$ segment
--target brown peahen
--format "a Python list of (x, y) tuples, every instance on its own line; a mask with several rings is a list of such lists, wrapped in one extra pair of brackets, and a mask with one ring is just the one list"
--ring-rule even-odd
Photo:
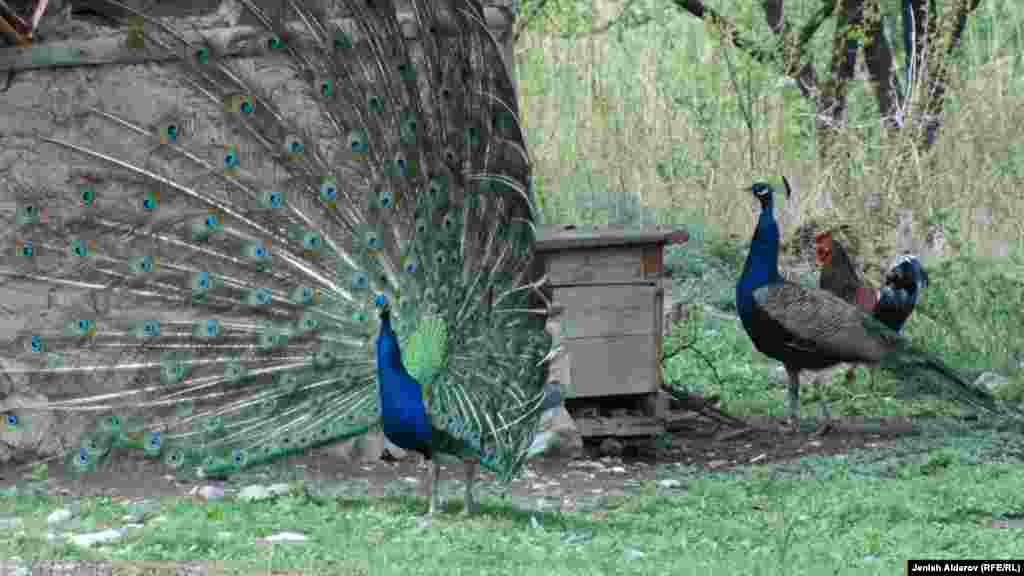
[[(508, 481), (540, 450), (536, 429), (541, 411), (561, 401), (558, 386), (545, 385), (546, 364), (556, 347), (545, 329), (547, 307), (533, 261), (533, 213), (530, 170), (511, 77), (477, 0), (410, 0), (412, 19), (421, 34), (415, 43), (407, 38), (391, 0), (328, 2), (291, 0), (275, 15), (263, 3), (241, 0), (263, 30), (236, 40), (257, 56), (259, 67), (247, 67), (219, 52), (219, 46), (112, 0), (130, 18), (129, 46), (140, 51), (181, 55), (178, 82), (189, 94), (176, 102), (140, 92), (164, 109), (155, 122), (139, 121), (119, 110), (82, 106), (71, 129), (36, 137), (70, 156), (83, 176), (66, 189), (16, 197), (16, 245), (2, 251), (0, 273), (12, 288), (45, 292), (54, 287), (74, 293), (58, 314), (24, 329), (2, 352), (21, 366), (10, 371), (50, 400), (6, 415), (10, 427), (30, 426), (37, 410), (96, 412), (99, 423), (70, 453), (70, 465), (90, 470), (121, 448), (135, 448), (174, 467), (221, 476), (304, 449), (353, 437), (379, 425), (390, 441), (434, 460), (430, 513), (438, 507), (436, 455), (450, 454), (468, 462), (467, 511), (477, 462)], [(293, 72), (273, 90), (257, 77), (274, 66)], [(333, 19), (327, 8), (341, 4), (343, 18)], [(119, 137), (96, 140), (98, 126)]]
[[(780, 232), (773, 214), (773, 187), (760, 181), (749, 189), (760, 203), (761, 210), (747, 259), (736, 289), (737, 310), (744, 327), (758, 351), (783, 363), (788, 375), (788, 417), (793, 428), (799, 429), (799, 379), (801, 371), (825, 369), (842, 362), (876, 365), (895, 374), (906, 392), (926, 392), (940, 395), (976, 408), (999, 413), (1005, 412), (988, 392), (976, 387), (938, 358), (914, 345), (857, 306), (827, 292), (784, 281), (778, 270)], [(784, 179), (787, 196), (791, 193), (788, 182)]]

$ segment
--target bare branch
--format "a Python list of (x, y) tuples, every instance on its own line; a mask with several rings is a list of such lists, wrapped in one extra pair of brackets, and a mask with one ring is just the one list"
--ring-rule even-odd
[(711, 8), (706, 7), (701, 0), (672, 0), (673, 4), (716, 29), (729, 39), (734, 46), (746, 52), (759, 63), (770, 65), (774, 59), (773, 54), (761, 48), (743, 37), (734, 23)]

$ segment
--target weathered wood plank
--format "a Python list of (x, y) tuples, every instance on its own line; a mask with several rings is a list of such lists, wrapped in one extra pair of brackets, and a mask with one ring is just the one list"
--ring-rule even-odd
[(594, 282), (636, 281), (644, 279), (642, 265), (642, 252), (640, 248), (617, 247), (589, 250), (576, 250), (547, 254), (546, 267), (549, 280), (553, 286)]
[[(139, 49), (127, 46), (128, 31), (116, 31), (107, 36), (86, 39), (57, 41), (45, 44), (17, 47), (8, 47), (0, 50), (0, 71), (16, 71), (60, 67), (70, 67), (112, 64), (133, 64), (179, 60), (184, 54), (163, 51), (156, 47)], [(202, 31), (181, 30), (182, 36), (192, 42), (209, 41), (219, 53), (231, 57), (253, 57), (265, 54), (269, 49), (263, 41), (266, 31), (252, 26), (237, 26), (210, 29)], [(296, 36), (300, 51), (318, 48), (304, 33), (305, 27), (301, 22), (295, 21), (287, 24), (289, 30), (300, 33)], [(508, 16), (496, 8), (486, 8), (485, 12), (489, 26), (493, 24), (496, 29), (501, 30), (511, 24)], [(409, 14), (399, 14), (403, 35), (408, 39), (416, 39), (419, 34), (418, 25)], [(335, 19), (327, 22), (350, 33), (356, 42), (360, 41), (358, 30), (351, 19)]]
[(659, 388), (655, 352), (655, 336), (651, 334), (569, 340), (563, 341), (564, 353), (570, 364), (568, 384), (575, 398), (655, 393)]
[(664, 282), (655, 279), (649, 280), (613, 281), (597, 281), (560, 283), (552, 286), (559, 288), (597, 286), (623, 286), (646, 287), (665, 287)]
[(657, 312), (661, 310), (656, 305), (657, 288), (648, 286), (579, 286), (575, 287), (559, 287), (554, 290), (554, 302), (565, 309), (560, 318), (564, 330), (563, 337), (570, 339), (619, 336), (626, 335), (657, 335)]
[(570, 249), (587, 249), (620, 246), (634, 246), (685, 242), (688, 236), (684, 229), (673, 229), (654, 227), (635, 229), (611, 227), (581, 227), (558, 225), (542, 226), (537, 233), (537, 250), (541, 252), (554, 252)]
[(644, 246), (642, 253), (642, 273), (645, 278), (657, 278), (663, 276), (663, 258), (664, 248), (660, 245)]
[(638, 436), (655, 436), (664, 432), (666, 427), (661, 419), (654, 417), (626, 417), (594, 418), (582, 417), (573, 419), (578, 431), (582, 437), (605, 436), (623, 437)]

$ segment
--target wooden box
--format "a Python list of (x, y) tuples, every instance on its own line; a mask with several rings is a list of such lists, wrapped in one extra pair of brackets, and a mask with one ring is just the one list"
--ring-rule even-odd
[[(561, 329), (563, 352), (551, 368), (551, 377), (566, 386), (570, 399), (608, 399), (636, 395), (650, 417), (661, 418), (661, 403), (656, 401), (661, 385), (660, 362), (664, 298), (671, 281), (664, 276), (663, 251), (665, 244), (685, 241), (687, 233), (657, 229), (636, 229), (557, 227), (544, 227), (538, 233), (537, 250), (542, 259), (557, 316), (553, 318)], [(581, 425), (583, 436), (598, 435), (598, 431), (586, 432), (593, 426)]]

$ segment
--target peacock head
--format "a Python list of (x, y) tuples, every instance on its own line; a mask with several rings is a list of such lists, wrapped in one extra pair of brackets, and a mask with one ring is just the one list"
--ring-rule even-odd
[[(759, 202), (762, 209), (773, 207), (773, 195), (774, 189), (772, 185), (766, 182), (757, 182), (748, 188), (744, 188), (744, 190), (750, 191)], [(787, 178), (783, 176), (782, 179), (785, 186), (787, 199), (791, 196), (791, 188)]]
[(385, 294), (380, 294), (376, 296), (374, 301), (375, 305), (378, 309), (379, 317), (382, 322), (390, 320), (390, 305)]
[(927, 287), (929, 282), (928, 274), (921, 264), (919, 258), (915, 255), (905, 254), (896, 261), (889, 270), (886, 275), (886, 283), (898, 288), (906, 289)]

